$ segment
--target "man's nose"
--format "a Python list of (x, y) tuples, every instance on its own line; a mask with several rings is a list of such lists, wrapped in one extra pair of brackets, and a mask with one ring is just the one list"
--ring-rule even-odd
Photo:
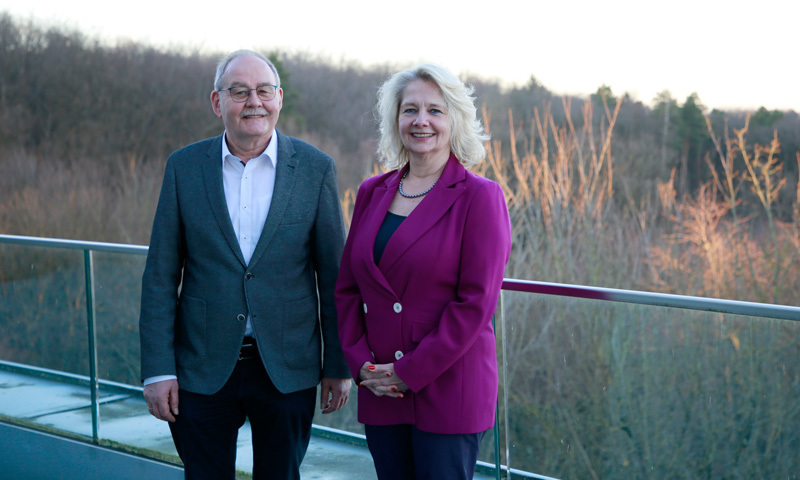
[(262, 102), (260, 98), (258, 97), (256, 88), (249, 91), (249, 92), (246, 104), (249, 105), (260, 105)]

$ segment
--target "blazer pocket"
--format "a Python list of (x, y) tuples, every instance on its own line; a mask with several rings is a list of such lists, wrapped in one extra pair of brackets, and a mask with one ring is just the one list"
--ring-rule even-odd
[(290, 368), (297, 370), (315, 366), (319, 368), (321, 360), (321, 342), (318, 318), (317, 295), (311, 295), (305, 298), (295, 301), (284, 303), (283, 327), (281, 348), (285, 363)]
[(176, 327), (175, 337), (176, 359), (179, 365), (184, 368), (192, 369), (202, 364), (206, 357), (207, 345), (207, 312), (206, 301), (202, 299), (185, 295), (182, 295), (178, 307), (178, 321)]

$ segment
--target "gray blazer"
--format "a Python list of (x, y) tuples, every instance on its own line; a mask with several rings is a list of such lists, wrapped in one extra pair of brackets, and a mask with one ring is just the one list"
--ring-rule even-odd
[(343, 359), (338, 335), (333, 293), (345, 237), (337, 187), (335, 166), (331, 156), (300, 140), (277, 132), (279, 148), (273, 197), (262, 233), (248, 266), (244, 261), (227, 209), (223, 186), (221, 158), (222, 136), (204, 140), (174, 152), (168, 160), (153, 226), (143, 279), (140, 318), (141, 376), (177, 375), (181, 389), (203, 394), (214, 394), (225, 384), (236, 364), (249, 313), (263, 364), (279, 392), (288, 393), (316, 386), (322, 377), (348, 378), (350, 374)]

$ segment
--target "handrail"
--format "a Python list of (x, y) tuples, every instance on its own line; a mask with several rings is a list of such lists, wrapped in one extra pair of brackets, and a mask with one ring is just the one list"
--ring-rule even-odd
[(86, 250), (102, 252), (134, 254), (141, 255), (146, 255), (148, 250), (146, 246), (98, 242), (78, 240), (61, 239), (37, 237), (0, 234), (0, 244), (13, 244), (17, 245)]
[(691, 296), (638, 291), (608, 288), (508, 279), (504, 279), (502, 290), (563, 296), (619, 302), (724, 313), (800, 321), (800, 307)]

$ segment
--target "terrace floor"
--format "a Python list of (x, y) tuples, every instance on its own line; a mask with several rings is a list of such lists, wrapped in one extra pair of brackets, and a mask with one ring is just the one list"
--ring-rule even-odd
[[(46, 376), (27, 374), (17, 369), (9, 371), (0, 368), (0, 421), (10, 419), (38, 430), (42, 429), (56, 435), (67, 435), (80, 441), (90, 442), (93, 436), (90, 391), (87, 386)], [(138, 456), (159, 458), (166, 463), (179, 463), (167, 424), (150, 416), (140, 392), (101, 385), (98, 396), (100, 402), (98, 435), (102, 443)], [(302, 479), (349, 480), (372, 480), (376, 478), (370, 455), (361, 436), (315, 426), (308, 452), (301, 467)], [(238, 442), (237, 471), (252, 473), (252, 458), (250, 429), (247, 422), (240, 431)], [(474, 478), (483, 480), (493, 478), (482, 474), (476, 474)], [(54, 472), (53, 478), (65, 478)]]

